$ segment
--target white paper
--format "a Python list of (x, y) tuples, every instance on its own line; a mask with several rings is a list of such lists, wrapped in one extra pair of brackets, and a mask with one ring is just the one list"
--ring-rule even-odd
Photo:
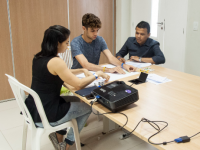
[[(135, 75), (140, 73), (136, 72), (128, 72), (125, 70), (123, 70), (127, 73), (126, 74), (112, 73), (105, 73), (107, 74), (111, 77), (110, 78), (108, 82), (110, 82), (121, 79), (127, 77)], [(99, 82), (103, 82), (106, 80), (101, 78), (99, 79), (98, 79), (94, 81), (90, 84), (86, 87), (89, 87), (94, 86), (96, 85), (94, 84), (99, 85)], [(112, 65), (108, 64), (110, 65), (104, 65), (101, 67), (113, 68), (117, 66)], [(85, 77), (84, 73), (81, 73), (83, 74), (76, 75), (79, 79), (80, 77), (80, 79)], [(96, 72), (90, 71), (92, 74)]]
[[(107, 80), (100, 77), (99, 78), (95, 80), (87, 86), (85, 87), (99, 86), (100, 84), (100, 86), (105, 83), (105, 80)], [(84, 73), (82, 73), (78, 75), (75, 75), (80, 79), (84, 78), (85, 77)], [(96, 72), (90, 71), (92, 74)]]
[[(123, 69), (126, 74), (112, 73), (105, 73), (107, 74), (111, 77), (110, 78), (109, 82), (116, 80), (117, 80), (127, 77), (132, 76), (140, 73), (136, 72), (129, 72)], [(117, 66), (112, 65), (108, 64), (110, 65), (104, 65), (100, 67), (102, 67), (113, 68)]]
[(158, 75), (154, 74), (148, 74), (147, 80), (146, 81), (153, 83), (157, 85), (159, 84), (168, 82), (173, 81), (171, 80), (166, 77), (162, 77)]
[(127, 61), (125, 64), (131, 65), (135, 67), (140, 68), (147, 67), (153, 65), (150, 63), (143, 63), (130, 61)]
[(116, 66), (109, 64), (107, 65), (103, 65), (100, 67), (112, 68), (116, 67)]

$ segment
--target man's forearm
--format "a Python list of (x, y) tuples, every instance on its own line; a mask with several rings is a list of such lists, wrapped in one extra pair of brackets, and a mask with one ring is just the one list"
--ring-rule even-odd
[[(117, 66), (121, 66), (122, 62), (120, 62), (117, 58), (113, 56), (113, 57), (109, 59), (109, 62), (114, 65)], [(118, 55), (118, 57), (119, 57), (119, 56)], [(120, 55), (120, 57), (121, 57), (121, 56)]]
[(90, 63), (89, 63), (86, 65), (82, 67), (91, 71), (103, 71), (103, 67), (101, 67), (101, 66)]
[(155, 63), (152, 58), (143, 58), (142, 56), (141, 62), (150, 63), (155, 64)]

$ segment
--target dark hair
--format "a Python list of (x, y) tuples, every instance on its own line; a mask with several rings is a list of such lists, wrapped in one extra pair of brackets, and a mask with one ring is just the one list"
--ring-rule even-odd
[(69, 36), (70, 34), (70, 30), (62, 26), (58, 25), (53, 25), (55, 26), (51, 26), (44, 32), (44, 36), (41, 46), (41, 51), (35, 55), (35, 59), (36, 58), (44, 56), (57, 56), (58, 49), (57, 51), (58, 42), (61, 43), (66, 40)]
[(148, 35), (150, 32), (150, 26), (148, 22), (142, 21), (139, 23), (138, 23), (136, 27), (141, 28), (146, 28), (147, 30)]
[(101, 22), (99, 18), (93, 14), (92, 13), (89, 13), (85, 14), (82, 18), (82, 26), (85, 26), (87, 29), (88, 27), (95, 28), (101, 28)]

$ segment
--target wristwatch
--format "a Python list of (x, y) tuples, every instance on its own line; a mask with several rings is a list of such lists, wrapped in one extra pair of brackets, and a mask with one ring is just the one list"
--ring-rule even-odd
[(139, 62), (141, 62), (142, 57), (139, 57)]
[(95, 72), (93, 75), (94, 75), (97, 80), (98, 76)]

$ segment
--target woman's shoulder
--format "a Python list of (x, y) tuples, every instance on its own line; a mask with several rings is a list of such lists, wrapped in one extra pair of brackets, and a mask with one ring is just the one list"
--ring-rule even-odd
[(56, 68), (65, 66), (66, 64), (64, 61), (64, 60), (59, 57), (52, 57), (54, 58), (50, 59), (47, 65), (48, 65), (48, 67)]
[(50, 63), (50, 60), (53, 64), (54, 63), (64, 62), (64, 60), (59, 57), (52, 57), (49, 61)]
[(53, 57), (52, 60), (51, 58), (47, 64), (47, 67), (50, 73), (54, 74), (52, 75), (57, 75), (59, 71), (63, 69), (63, 67), (64, 69), (66, 65), (64, 61), (65, 60), (60, 59), (62, 58), (57, 57)]

